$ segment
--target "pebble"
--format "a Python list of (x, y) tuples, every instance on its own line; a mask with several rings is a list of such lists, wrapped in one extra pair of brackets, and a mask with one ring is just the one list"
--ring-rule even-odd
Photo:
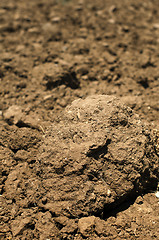
[(159, 198), (159, 192), (158, 190), (155, 194), (156, 197)]
[(16, 105), (13, 105), (9, 107), (3, 114), (4, 120), (5, 120), (11, 124), (17, 124), (21, 118), (22, 116), (22, 110), (20, 106)]

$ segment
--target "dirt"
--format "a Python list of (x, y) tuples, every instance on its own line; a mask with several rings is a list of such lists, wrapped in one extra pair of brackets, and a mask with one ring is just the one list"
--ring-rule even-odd
[(159, 5), (158, 1), (125, 0), (121, 1), (59, 0), (8, 1), (0, 0), (0, 147), (0, 239), (38, 239), (42, 240), (53, 239), (73, 239), (77, 240), (88, 239), (108, 239), (158, 239), (159, 233), (159, 202), (158, 198), (159, 166), (159, 38)]

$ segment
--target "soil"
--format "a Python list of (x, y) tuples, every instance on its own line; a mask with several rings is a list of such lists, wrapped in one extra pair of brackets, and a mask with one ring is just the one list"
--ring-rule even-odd
[(158, 239), (159, 233), (159, 196), (158, 192), (159, 172), (159, 44), (159, 1), (109, 0), (94, 1), (86, 0), (69, 0), (38, 0), (28, 1), (0, 0), (0, 137), (0, 238), (18, 240), (23, 239), (38, 239), (42, 240), (55, 239), (96, 240), (127, 239)]

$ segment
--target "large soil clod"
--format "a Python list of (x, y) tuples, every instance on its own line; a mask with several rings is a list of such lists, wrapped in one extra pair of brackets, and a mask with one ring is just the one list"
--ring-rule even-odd
[(47, 132), (39, 155), (39, 159), (43, 166), (42, 180), (42, 184), (46, 191), (46, 195), (47, 203), (42, 204), (43, 209), (51, 211), (54, 216), (65, 215), (68, 217), (77, 217), (93, 215), (100, 216), (106, 215), (109, 210), (121, 203), (139, 195), (141, 192), (156, 188), (157, 184), (157, 163), (158, 159), (153, 149), (153, 143), (151, 139), (151, 134), (148, 128), (130, 108), (123, 105), (120, 100), (113, 96), (101, 95), (96, 95), (88, 97), (84, 100), (80, 99), (73, 102), (72, 105), (68, 106), (60, 118), (59, 122), (50, 126)]

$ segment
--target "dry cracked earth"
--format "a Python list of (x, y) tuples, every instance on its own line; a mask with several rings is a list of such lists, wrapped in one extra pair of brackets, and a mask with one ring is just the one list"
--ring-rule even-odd
[(159, 2), (155, 0), (150, 1), (132, 0), (99, 0), (35, 0), (31, 1), (17, 0), (0, 0), (0, 7), (0, 240), (31, 240), (35, 239), (46, 240), (81, 240), (85, 239), (96, 240), (135, 240), (159, 239), (159, 85)]

